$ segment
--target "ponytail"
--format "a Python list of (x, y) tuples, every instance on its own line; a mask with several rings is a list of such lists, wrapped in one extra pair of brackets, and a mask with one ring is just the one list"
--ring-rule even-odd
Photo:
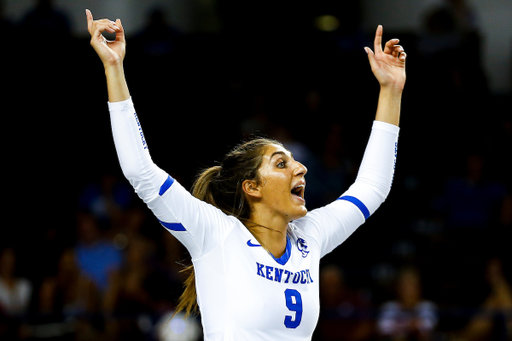
[(192, 191), (192, 195), (197, 198), (215, 206), (217, 206), (212, 192), (212, 180), (217, 176), (218, 176), (221, 170), (221, 166), (214, 166), (203, 171), (193, 184)]
[[(185, 311), (185, 316), (187, 317), (192, 313), (197, 314), (198, 310), (197, 302), (197, 298), (195, 286), (195, 274), (193, 265), (190, 265), (181, 270), (182, 273), (188, 274), (188, 276), (184, 283), (185, 290), (180, 297), (178, 306), (176, 308), (175, 314), (181, 311)], [(222, 166), (214, 166), (203, 171), (193, 184), (192, 191), (192, 195), (197, 198), (213, 205), (217, 206), (211, 190), (212, 179), (219, 174)]]
[[(234, 216), (242, 220), (250, 217), (250, 206), (246, 200), (245, 195), (242, 189), (242, 183), (246, 180), (255, 180), (259, 182), (258, 170), (262, 162), (262, 157), (268, 144), (275, 144), (282, 145), (278, 142), (270, 139), (259, 138), (247, 142), (238, 146), (226, 156), (220, 165), (211, 167), (203, 171), (196, 180), (192, 187), (192, 195), (197, 198), (206, 202), (222, 210), (225, 214)], [(195, 273), (192, 264), (181, 271), (184, 273), (190, 273), (184, 283), (185, 290), (180, 297), (178, 306), (176, 308), (175, 314), (184, 310), (186, 317), (193, 313), (198, 313), (197, 298), (195, 284)]]

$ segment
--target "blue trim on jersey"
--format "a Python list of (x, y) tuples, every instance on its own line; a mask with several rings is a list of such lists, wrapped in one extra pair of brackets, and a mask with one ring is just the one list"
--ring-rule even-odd
[(280, 257), (278, 258), (274, 257), (270, 252), (270, 254), (274, 259), (276, 262), (282, 265), (285, 265), (289, 259), (291, 255), (292, 245), (289, 236), (287, 236), (287, 241), (285, 253)]
[(366, 220), (367, 219), (370, 217), (370, 213), (367, 207), (358, 199), (354, 197), (350, 196), (343, 196), (338, 199), (339, 200), (344, 200), (348, 201), (352, 203), (359, 208), (359, 209), (363, 214)]
[(168, 229), (174, 231), (186, 231), (185, 227), (180, 223), (167, 223), (160, 220), (159, 221), (162, 225), (163, 226)]
[(174, 179), (170, 176), (168, 176), (168, 177), (164, 183), (162, 185), (159, 191), (159, 195), (161, 196), (171, 187), (174, 182)]

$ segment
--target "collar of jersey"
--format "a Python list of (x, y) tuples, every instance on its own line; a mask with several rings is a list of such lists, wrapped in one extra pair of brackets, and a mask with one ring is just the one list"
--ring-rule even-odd
[(291, 255), (291, 248), (292, 250), (290, 238), (287, 234), (287, 241), (285, 253), (282, 256), (278, 258), (274, 257), (269, 251), (269, 253), (275, 261), (281, 265), (285, 265), (289, 259)]

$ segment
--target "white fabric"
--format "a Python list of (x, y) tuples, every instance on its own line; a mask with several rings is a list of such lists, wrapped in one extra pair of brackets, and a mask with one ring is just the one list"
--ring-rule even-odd
[[(215, 207), (195, 198), (178, 183), (152, 162), (132, 101), (109, 103), (114, 139), (123, 172), (140, 196), (159, 220), (168, 226), (171, 233), (185, 245), (191, 255), (196, 275), (196, 288), (205, 336), (205, 340), (310, 340), (318, 319), (319, 309), (319, 262), (322, 257), (344, 241), (365, 219), (361, 209), (351, 202), (344, 200), (338, 200), (324, 207), (310, 212), (304, 217), (289, 224), (288, 246), (285, 255), (277, 260), (260, 246), (247, 229), (236, 217), (226, 215)], [(380, 122), (374, 122), (371, 137), (356, 181), (345, 194), (361, 201), (372, 214), (389, 194), (394, 168), (398, 127)], [(167, 180), (173, 183), (166, 191), (160, 189)]]

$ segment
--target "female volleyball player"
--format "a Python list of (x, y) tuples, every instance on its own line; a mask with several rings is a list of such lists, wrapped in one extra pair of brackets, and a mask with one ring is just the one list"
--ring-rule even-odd
[[(294, 160), (293, 155), (278, 142), (264, 139), (256, 139), (240, 145), (227, 155), (220, 164), (203, 172), (195, 183), (192, 195), (170, 176), (153, 163), (124, 78), (123, 61), (125, 54), (125, 37), (121, 21), (95, 20), (87, 9), (88, 29), (91, 35), (91, 43), (104, 65), (107, 82), (110, 114), (114, 140), (123, 173), (163, 226), (185, 245), (191, 255), (195, 277), (189, 279), (180, 307), (191, 308), (197, 302), (201, 314), (205, 340), (310, 340), (317, 321), (319, 312), (319, 259), (339, 245), (376, 210), (389, 193), (394, 170), (401, 96), (405, 81), (405, 54), (397, 39), (389, 40), (382, 49), (382, 26), (377, 27), (373, 50), (366, 48), (371, 67), (381, 87), (375, 121), (356, 181), (337, 201), (308, 213), (304, 198), (306, 167)], [(114, 41), (107, 41), (101, 34), (105, 31), (117, 34)]]

